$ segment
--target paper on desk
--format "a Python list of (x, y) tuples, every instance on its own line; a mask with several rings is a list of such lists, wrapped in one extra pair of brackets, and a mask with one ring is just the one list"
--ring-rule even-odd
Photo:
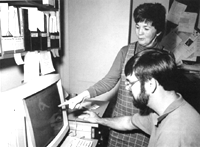
[(183, 12), (182, 17), (181, 15), (180, 21), (178, 27), (178, 31), (193, 33), (195, 24), (196, 22), (197, 17), (197, 13)]
[(176, 1), (174, 1), (167, 16), (167, 20), (172, 22), (173, 23), (178, 24), (180, 20), (182, 14), (185, 10), (187, 6), (187, 5), (180, 3)]
[(24, 63), (24, 82), (27, 82), (36, 78), (39, 77), (39, 55), (37, 51), (33, 52), (27, 52), (25, 56)]
[(89, 110), (95, 110), (101, 106), (95, 104), (90, 107), (89, 106)]
[(14, 55), (14, 59), (17, 65), (21, 65), (25, 63), (24, 62), (22, 58), (21, 53), (15, 53)]
[(194, 61), (194, 63), (197, 59), (196, 55), (195, 54), (194, 52), (193, 54), (192, 54), (188, 57), (185, 59), (183, 60), (190, 61)]
[(39, 60), (41, 69), (41, 74), (44, 75), (55, 71), (54, 67), (53, 67), (51, 55), (50, 51), (41, 51), (40, 54), (40, 62)]

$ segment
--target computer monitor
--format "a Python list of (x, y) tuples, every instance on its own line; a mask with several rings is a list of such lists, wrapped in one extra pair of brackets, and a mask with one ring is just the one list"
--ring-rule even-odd
[[(26, 140), (25, 146), (32, 147), (54, 147), (58, 146), (66, 135), (69, 130), (69, 125), (67, 116), (67, 112), (65, 106), (61, 108), (57, 106), (64, 101), (63, 91), (60, 78), (58, 74), (49, 74), (51, 75), (42, 76), (32, 81), (22, 85), (14, 89), (8, 91), (3, 95), (10, 97), (12, 99), (11, 103), (14, 103), (11, 108), (12, 112), (8, 114), (10, 114), (20, 117), (15, 117), (18, 119), (20, 118), (24, 118), (24, 120), (18, 122), (24, 122), (24, 130), (25, 142)], [(17, 119), (15, 124), (13, 121), (13, 125), (17, 125)]]

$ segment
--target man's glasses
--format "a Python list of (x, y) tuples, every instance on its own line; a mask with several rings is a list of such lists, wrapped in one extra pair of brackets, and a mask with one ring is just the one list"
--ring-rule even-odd
[(133, 82), (125, 81), (127, 82), (126, 86), (129, 87), (126, 89), (131, 90), (131, 87), (139, 81), (140, 80), (138, 80)]

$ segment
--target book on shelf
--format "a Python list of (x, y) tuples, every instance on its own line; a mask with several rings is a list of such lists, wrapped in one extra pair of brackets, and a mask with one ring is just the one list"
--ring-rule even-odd
[(21, 7), (9, 6), (9, 4), (5, 2), (6, 3), (0, 3), (0, 30), (1, 28), (0, 36), (1, 40), (0, 49), (0, 54), (14, 53), (26, 51), (43, 50), (45, 50), (53, 48), (59, 48), (59, 38), (60, 40), (59, 33), (59, 26), (60, 24), (57, 12), (47, 11), (43, 12), (38, 10), (38, 8), (34, 7)]
[(59, 36), (59, 32), (55, 32), (57, 33), (50, 33), (50, 40), (51, 48), (59, 48), (59, 40), (60, 40)]
[(43, 5), (51, 6), (55, 8), (58, 8), (58, 0), (42, 0)]
[(28, 11), (27, 9), (19, 8), (18, 8), (19, 10), (20, 18), (21, 24), (20, 22), (21, 26), (21, 30), (24, 37), (24, 46), (26, 51), (31, 48), (30, 43), (31, 39), (29, 27), (28, 15)]
[[(49, 11), (42, 12), (35, 8), (29, 8), (25, 7), (24, 9), (27, 9), (28, 17), (28, 27), (29, 28), (25, 29), (30, 31), (30, 47), (25, 49), (30, 51), (35, 50), (46, 50), (50, 48), (57, 48), (59, 47), (59, 43), (54, 43), (59, 41), (58, 24), (57, 23), (58, 21), (56, 17), (56, 12), (47, 12)], [(37, 20), (37, 23), (35, 23), (35, 20)], [(53, 33), (52, 35), (50, 34)], [(56, 36), (55, 34), (56, 32)], [(57, 39), (58, 41), (56, 41)]]
[(1, 46), (2, 54), (20, 52), (24, 51), (24, 37), (22, 33), (20, 32), (22, 31), (20, 26), (19, 13), (16, 7), (12, 6), (8, 6), (8, 3), (0, 3), (0, 7), (1, 11), (0, 10), (1, 21), (0, 26), (1, 24)]

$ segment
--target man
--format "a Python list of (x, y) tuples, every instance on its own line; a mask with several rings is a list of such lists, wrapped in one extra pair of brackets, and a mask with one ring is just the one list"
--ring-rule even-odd
[(194, 108), (182, 98), (181, 94), (177, 93), (178, 89), (178, 78), (179, 76), (176, 63), (173, 55), (164, 50), (152, 49), (147, 49), (138, 53), (131, 58), (127, 63), (125, 67), (126, 82), (125, 85), (127, 90), (130, 90), (133, 96), (133, 104), (141, 110), (145, 110), (148, 106), (152, 111), (147, 115), (142, 115), (140, 112), (132, 116), (124, 116), (112, 118), (101, 118), (97, 115), (91, 111), (87, 111), (79, 117), (90, 122), (96, 123), (107, 126), (115, 130), (123, 131), (127, 131), (135, 129), (141, 129), (146, 133), (150, 135), (149, 147), (200, 147), (200, 116)]

